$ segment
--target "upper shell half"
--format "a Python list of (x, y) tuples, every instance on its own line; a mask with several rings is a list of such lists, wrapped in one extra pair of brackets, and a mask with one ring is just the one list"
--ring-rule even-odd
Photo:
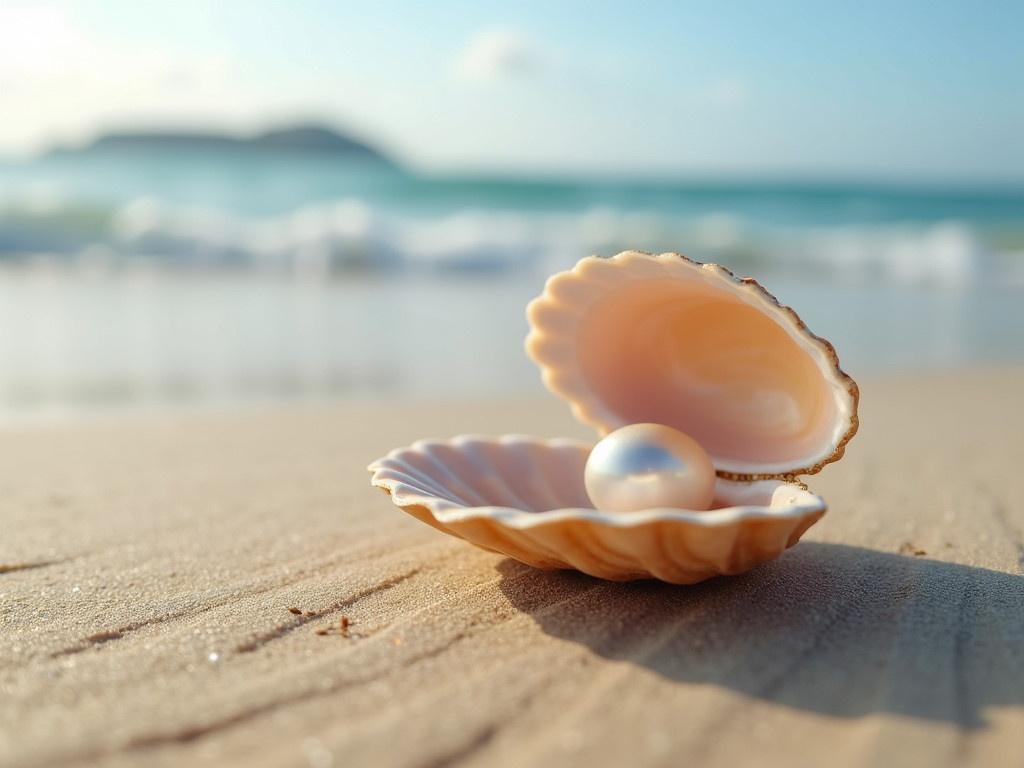
[(751, 279), (739, 279), (719, 265), (697, 263), (676, 253), (653, 255), (630, 251), (611, 258), (590, 257), (548, 280), (543, 293), (527, 308), (531, 331), (526, 342), (527, 353), (539, 364), (546, 387), (570, 403), (576, 417), (604, 434), (629, 423), (651, 422), (669, 425), (694, 437), (708, 452), (720, 475), (745, 478), (810, 474), (842, 456), (846, 444), (856, 432), (858, 391), (854, 382), (841, 369), (832, 345), (811, 333), (797, 315)]

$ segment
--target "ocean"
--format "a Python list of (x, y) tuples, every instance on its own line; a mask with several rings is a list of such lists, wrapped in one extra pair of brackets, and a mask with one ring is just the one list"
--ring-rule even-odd
[(1024, 189), (855, 183), (511, 177), (412, 173), (367, 163), (273, 154), (234, 156), (197, 151), (120, 150), (0, 163), (0, 421), (142, 407), (215, 406), (305, 398), (478, 397), (540, 393), (539, 376), (522, 351), (525, 303), (540, 291), (546, 276), (589, 254), (610, 255), (627, 248), (679, 251), (756, 277), (837, 347), (845, 367), (856, 374), (1024, 362)]

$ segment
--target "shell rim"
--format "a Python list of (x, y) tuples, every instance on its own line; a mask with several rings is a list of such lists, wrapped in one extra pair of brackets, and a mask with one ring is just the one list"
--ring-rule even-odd
[(579, 374), (558, 380), (549, 374), (555, 363), (539, 350), (539, 342), (544, 336), (534, 323), (534, 314), (540, 306), (552, 301), (551, 286), (554, 280), (568, 276), (574, 279), (583, 279), (582, 270), (596, 261), (621, 263), (631, 259), (641, 258), (662, 262), (680, 261), (710, 274), (734, 291), (737, 286), (752, 290), (757, 298), (778, 310), (787, 318), (793, 329), (814, 346), (829, 363), (839, 385), (849, 397), (849, 424), (828, 455), (810, 464), (775, 472), (740, 472), (715, 468), (719, 478), (740, 481), (752, 481), (774, 479), (794, 482), (797, 476), (818, 474), (826, 465), (842, 459), (847, 446), (859, 429), (859, 386), (842, 368), (835, 348), (828, 340), (813, 333), (794, 309), (783, 304), (754, 278), (738, 276), (727, 268), (715, 263), (704, 263), (677, 252), (650, 253), (636, 250), (627, 250), (610, 257), (592, 255), (580, 259), (572, 268), (553, 275), (546, 281), (543, 292), (527, 305), (527, 316), (530, 329), (524, 343), (527, 355), (540, 368), (543, 383), (548, 390), (569, 404), (575, 419), (594, 428), (602, 436), (610, 431), (608, 424), (597, 412), (597, 399)]
[[(632, 528), (661, 523), (680, 523), (705, 527), (718, 527), (750, 520), (800, 519), (814, 515), (819, 517), (827, 511), (827, 505), (823, 498), (812, 493), (800, 484), (794, 484), (794, 491), (803, 501), (778, 508), (756, 505), (739, 505), (712, 510), (698, 511), (669, 508), (655, 508), (626, 514), (601, 512), (591, 508), (564, 508), (540, 512), (531, 512), (510, 507), (496, 506), (466, 507), (412, 488), (400, 479), (388, 477), (389, 463), (398, 460), (407, 452), (421, 452), (424, 447), (442, 445), (457, 448), (476, 441), (500, 445), (525, 443), (536, 447), (548, 449), (571, 447), (588, 450), (592, 447), (583, 441), (561, 438), (546, 439), (523, 435), (505, 435), (497, 438), (470, 434), (443, 440), (419, 440), (409, 446), (395, 449), (369, 464), (367, 469), (371, 474), (371, 484), (387, 493), (395, 505), (405, 510), (410, 507), (424, 507), (441, 526), (486, 519), (513, 529), (521, 530), (569, 521), (576, 521), (616, 528)], [(781, 479), (773, 476), (762, 480), (768, 481)]]

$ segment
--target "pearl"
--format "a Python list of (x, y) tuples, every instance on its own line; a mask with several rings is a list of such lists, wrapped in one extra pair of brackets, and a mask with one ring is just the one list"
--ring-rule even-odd
[(715, 470), (707, 453), (695, 440), (680, 431), (659, 424), (641, 423), (623, 427), (607, 435), (593, 449), (586, 463), (584, 477), (586, 490), (594, 507), (605, 511), (626, 512), (663, 507), (706, 511), (712, 504), (715, 486)]

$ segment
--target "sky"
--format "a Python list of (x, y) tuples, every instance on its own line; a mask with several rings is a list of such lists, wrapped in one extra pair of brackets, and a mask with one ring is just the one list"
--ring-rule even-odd
[(316, 119), (349, 130), (422, 170), (721, 176), (793, 176), (1024, 182), (1024, 4), (1017, 2), (736, 2), (453, 2), (318, 2), (314, 0), (150, 3), (140, 0), (0, 1), (0, 154), (34, 153), (56, 142), (83, 142), (103, 129), (133, 127), (203, 127), (245, 132), (270, 124)]

